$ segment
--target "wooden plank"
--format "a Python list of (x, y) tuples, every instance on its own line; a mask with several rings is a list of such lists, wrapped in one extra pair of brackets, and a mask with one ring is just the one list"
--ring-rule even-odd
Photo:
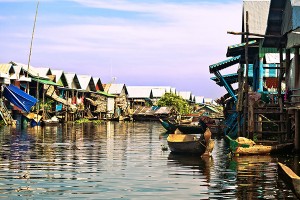
[(286, 121), (276, 120), (273, 120), (269, 121), (253, 121), (256, 123), (286, 123)]

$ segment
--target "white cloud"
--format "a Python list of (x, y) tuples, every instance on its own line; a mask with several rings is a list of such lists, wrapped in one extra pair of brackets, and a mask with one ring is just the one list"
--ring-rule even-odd
[[(224, 59), (228, 45), (238, 43), (240, 37), (226, 34), (228, 30), (239, 31), (241, 26), (241, 18), (242, 8), (240, 3), (232, 4), (198, 4), (136, 3), (125, 1), (76, 0), (76, 2), (88, 7), (127, 11), (139, 13), (140, 19), (125, 18), (121, 14), (113, 17), (104, 17), (84, 15), (78, 16), (67, 16), (62, 23), (62, 16), (51, 17), (51, 21), (58, 20), (54, 25), (41, 24), (48, 17), (39, 12), (39, 17), (43, 19), (37, 22), (32, 61), (38, 65), (59, 66), (63, 68), (69, 66), (80, 66), (86, 64), (88, 68), (77, 67), (74, 71), (78, 73), (91, 74), (100, 73), (96, 76), (109, 78), (111, 66), (116, 74), (120, 77), (117, 79), (126, 82), (126, 75), (135, 75), (137, 81), (142, 81), (149, 77), (152, 81), (157, 81), (158, 77), (150, 77), (146, 75), (154, 72), (165, 71), (170, 76), (165, 79), (175, 79), (170, 81), (178, 80), (178, 87), (186, 84), (186, 90), (196, 90), (204, 84), (209, 85), (219, 93), (220, 88), (208, 78), (212, 76), (208, 71), (208, 66)], [(183, 79), (183, 75), (191, 80), (198, 80), (198, 83), (190, 83), (188, 79)], [(206, 95), (199, 93), (195, 91), (196, 95)], [(23, 47), (28, 49), (28, 43)], [(162, 80), (165, 75), (160, 75)]]

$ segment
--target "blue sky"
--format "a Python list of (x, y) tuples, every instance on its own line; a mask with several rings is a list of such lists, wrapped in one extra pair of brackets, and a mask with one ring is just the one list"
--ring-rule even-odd
[[(209, 73), (209, 65), (213, 64), (226, 59), (227, 46), (240, 43), (240, 36), (229, 35), (226, 31), (241, 31), (242, 0), (145, 0), (41, 0), (39, 6), (30, 64), (35, 67), (49, 67), (53, 69), (61, 69), (67, 72), (74, 72), (78, 74), (86, 74), (101, 78), (103, 84), (111, 81), (112, 77), (116, 77), (115, 83), (124, 83), (130, 86), (140, 85), (167, 86), (175, 87), (179, 91), (190, 91), (195, 95), (216, 99), (226, 93), (225, 89), (218, 86), (210, 79), (213, 75)], [(0, 63), (6, 63), (12, 61), (27, 64), (37, 1), (15, 0), (0, 0), (0, 39), (2, 50), (0, 56)], [(231, 73), (236, 71), (236, 67), (234, 66), (222, 73)]]

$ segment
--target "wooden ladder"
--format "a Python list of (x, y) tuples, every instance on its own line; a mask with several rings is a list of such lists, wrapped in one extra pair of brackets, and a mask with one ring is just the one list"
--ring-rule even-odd
[(4, 103), (2, 99), (0, 99), (0, 114), (6, 125), (16, 125), (16, 121), (14, 120), (13, 119), (7, 108)]

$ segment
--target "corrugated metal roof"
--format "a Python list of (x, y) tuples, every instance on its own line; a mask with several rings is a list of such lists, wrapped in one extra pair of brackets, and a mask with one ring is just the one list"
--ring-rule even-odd
[(177, 92), (175, 87), (172, 87), (171, 89), (171, 93), (176, 94), (176, 92)]
[(100, 91), (104, 91), (104, 89), (100, 78), (93, 77), (94, 84), (97, 92), (99, 89)]
[(164, 88), (152, 88), (152, 92), (153, 98), (160, 98), (166, 93), (166, 89)]
[(60, 86), (60, 85), (50, 80), (44, 79), (32, 78), (32, 80), (36, 81), (43, 84), (49, 85)]
[(285, 7), (283, 15), (281, 30), (281, 35), (285, 35), (284, 34), (296, 29), (300, 27), (300, 4), (299, 0), (288, 0)]
[(103, 91), (97, 91), (97, 93), (104, 95), (108, 97), (115, 97), (115, 95), (109, 94)]
[(35, 72), (39, 75), (37, 76), (43, 77), (47, 77), (47, 75), (51, 75), (52, 73), (50, 68), (37, 67), (33, 69), (35, 70)]
[(39, 72), (36, 67), (34, 67), (30, 65), (29, 64), (29, 68), (28, 65), (21, 63), (13, 62), (9, 62), (12, 63), (14, 65), (20, 66), (24, 71), (28, 72), (29, 75), (33, 77), (38, 77), (38, 76), (45, 79), (48, 79), (48, 77), (44, 75), (41, 75), (37, 72)]
[[(280, 54), (278, 53), (265, 53), (265, 63), (267, 64), (276, 63), (274, 64), (279, 64), (280, 62)], [(291, 60), (294, 56), (294, 54), (290, 54), (290, 55)], [(285, 60), (286, 54), (283, 54), (283, 60)]]
[(210, 98), (204, 98), (204, 103), (212, 103), (213, 100)]
[(170, 114), (172, 110), (172, 108), (168, 107), (159, 107), (155, 112), (154, 114)]
[(68, 87), (71, 89), (81, 89), (81, 88), (77, 75), (74, 73), (65, 73), (66, 81), (67, 79)]
[[(226, 55), (227, 57), (234, 56), (243, 55), (245, 50), (245, 47), (246, 43), (239, 43), (241, 44), (237, 44), (228, 46)], [(259, 44), (258, 43), (256, 40), (251, 40), (253, 41), (249, 41), (248, 44), (249, 47)], [(250, 48), (248, 50), (248, 55), (249, 53)], [(259, 46), (255, 47), (258, 48), (258, 47)]]
[[(126, 87), (125, 84), (110, 84), (110, 86), (107, 93), (116, 95), (120, 95), (121, 94), (124, 87)], [(124, 90), (126, 90), (125, 92), (127, 95), (127, 89)]]
[(96, 91), (94, 82), (92, 78), (92, 76), (88, 75), (77, 75), (81, 89), (88, 91)]
[[(216, 113), (220, 113), (220, 111), (216, 108), (212, 106), (206, 105), (206, 107)], [(213, 103), (213, 101), (210, 102)]]
[[(270, 0), (244, 0), (243, 5), (243, 21), (242, 32), (245, 32), (246, 24), (246, 13), (248, 10), (248, 18), (249, 32), (259, 34), (265, 34), (267, 26), (268, 16), (270, 5)], [(249, 38), (261, 38), (261, 37), (250, 35), (249, 34)]]
[(300, 44), (300, 28), (298, 28), (293, 31), (287, 34), (287, 42), (286, 47), (287, 49), (292, 48), (296, 46), (299, 46)]
[(189, 91), (180, 91), (179, 93), (178, 91), (178, 96), (182, 97), (183, 99), (188, 101), (192, 101), (191, 97), (192, 99), (192, 93)]
[(24, 71), (21, 66), (13, 65), (14, 70), (17, 78), (18, 78), (22, 75), (24, 75)]
[(198, 104), (200, 103), (204, 103), (204, 96), (195, 96), (195, 103)]
[(127, 86), (128, 96), (128, 98), (151, 98), (151, 88), (142, 86)]
[[(231, 74), (223, 75), (223, 77), (225, 80), (227, 84), (232, 84), (238, 82), (238, 74), (236, 73)], [(212, 77), (211, 80), (215, 81), (219, 86), (224, 86), (224, 84), (216, 77)], [(253, 73), (250, 75), (249, 73), (248, 76), (249, 78), (252, 77)]]
[(210, 73), (214, 73), (216, 71), (221, 70), (228, 67), (233, 65), (239, 63), (241, 56), (239, 55), (240, 56), (233, 57), (229, 59), (219, 62), (215, 64), (210, 65), (209, 68)]
[(6, 64), (0, 64), (0, 71), (1, 73), (10, 74), (10, 72), (15, 72), (14, 68), (13, 68), (12, 64), (8, 63)]
[[(275, 35), (280, 36), (281, 34), (281, 28), (285, 26), (283, 25), (282, 27), (283, 17), (283, 13), (285, 9), (285, 5), (287, 1), (280, 0), (271, 0), (268, 16), (267, 26), (265, 34), (268, 35)], [(269, 37), (265, 37), (263, 41), (263, 47), (273, 47), (277, 48), (279, 46), (280, 40), (277, 38)]]
[(59, 84), (61, 84), (65, 87), (68, 87), (68, 85), (65, 74), (63, 70), (56, 70), (52, 69), (51, 71), (53, 76), (54, 74), (55, 76), (55, 82)]
[(61, 76), (63, 75), (63, 70), (53, 70), (55, 69), (51, 70), (52, 74), (56, 76), (56, 83), (60, 78), (61, 80)]

